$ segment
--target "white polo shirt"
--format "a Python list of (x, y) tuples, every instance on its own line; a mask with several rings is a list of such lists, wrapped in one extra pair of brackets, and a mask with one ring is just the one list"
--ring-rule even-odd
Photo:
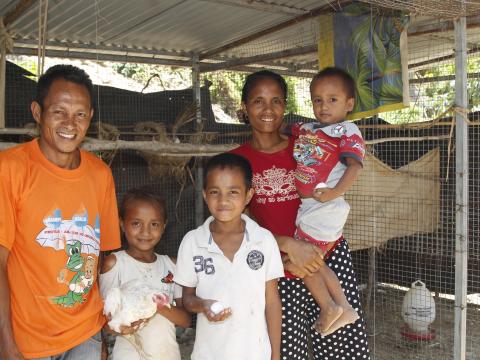
[(213, 217), (208, 218), (203, 225), (185, 234), (179, 249), (176, 267), (175, 281), (180, 285), (196, 288), (196, 295), (202, 298), (220, 301), (226, 306), (232, 308), (232, 315), (223, 322), (209, 322), (204, 313), (198, 314), (195, 342), (191, 360), (270, 360), (271, 350), (265, 315), (265, 285), (267, 281), (284, 276), (280, 253), (275, 239), (269, 231), (261, 227), (246, 215), (241, 215), (246, 224), (246, 229), (243, 241), (232, 262), (226, 257), (214, 241), (208, 225), (213, 221)]

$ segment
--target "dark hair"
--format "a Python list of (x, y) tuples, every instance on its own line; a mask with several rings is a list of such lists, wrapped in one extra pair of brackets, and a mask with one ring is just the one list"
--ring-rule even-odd
[(120, 218), (124, 219), (129, 206), (133, 202), (138, 200), (147, 202), (160, 211), (165, 223), (167, 219), (167, 214), (165, 201), (161, 197), (154, 193), (146, 189), (135, 188), (127, 191), (124, 195), (120, 206), (119, 213)]
[(271, 79), (275, 81), (280, 87), (284, 95), (284, 99), (287, 100), (287, 84), (284, 78), (280, 75), (274, 72), (267, 70), (263, 70), (250, 74), (246, 77), (245, 82), (242, 89), (242, 96), (241, 98), (242, 102), (246, 103), (251, 90), (256, 84), (259, 81), (265, 79)]
[(63, 64), (59, 64), (51, 67), (42, 75), (40, 77), (37, 84), (36, 96), (35, 101), (41, 106), (42, 110), (44, 106), (44, 101), (47, 96), (53, 82), (58, 79), (63, 79), (67, 81), (82, 85), (86, 88), (89, 94), (92, 108), (93, 108), (93, 85), (91, 79), (85, 71), (75, 66)]
[(226, 168), (233, 169), (239, 169), (242, 173), (244, 177), (244, 182), (248, 191), (252, 186), (252, 177), (253, 179), (252, 169), (249, 161), (242, 156), (232, 153), (221, 153), (209, 159), (205, 168), (204, 177), (204, 190), (207, 185), (207, 180), (209, 173), (216, 169), (220, 169), (222, 170)]
[(348, 98), (355, 98), (356, 88), (354, 79), (352, 77), (348, 72), (340, 68), (336, 67), (327, 67), (322, 70), (315, 75), (311, 81), (310, 86), (310, 93), (314, 84), (314, 83), (322, 79), (330, 77), (335, 77), (340, 79), (343, 83)]

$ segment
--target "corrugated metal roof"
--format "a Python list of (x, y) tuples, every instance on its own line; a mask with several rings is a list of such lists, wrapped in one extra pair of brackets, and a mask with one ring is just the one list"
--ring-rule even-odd
[[(48, 49), (57, 49), (57, 55), (68, 50), (65, 56), (81, 56), (95, 58), (100, 55), (138, 57), (134, 60), (170, 61), (174, 64), (190, 64), (192, 54), (202, 54), (294, 19), (322, 6), (329, 10), (339, 3), (325, 0), (283, 1), (205, 0), (49, 0), (47, 38)], [(287, 51), (293, 49), (309, 49), (316, 46), (319, 33), (318, 18), (310, 18), (257, 39), (210, 56), (204, 62), (243, 58)], [(453, 36), (450, 30), (437, 34), (427, 33), (409, 39), (410, 62), (420, 61), (452, 52)], [(38, 40), (38, 14), (41, 0), (37, 0), (15, 21), (7, 26), (15, 35), (14, 39), (19, 53), (31, 51), (24, 48), (35, 48)], [(314, 69), (316, 53), (312, 51), (278, 60), (268, 60), (268, 64), (276, 64), (295, 70), (303, 63)], [(11, 0), (0, 6), (0, 16), (7, 14), (19, 4), (20, 0)], [(417, 24), (424, 26), (439, 20), (426, 17), (416, 18)], [(469, 35), (478, 43), (478, 31), (470, 30)], [(430, 53), (425, 53), (426, 48), (430, 49)]]
[[(290, 19), (296, 16), (253, 9), (253, 8), (230, 5), (227, 2), (188, 0), (175, 0), (163, 1), (141, 0), (132, 1), (120, 0), (105, 0), (93, 1), (63, 0), (49, 2), (47, 36), (49, 42), (75, 42), (87, 44), (94, 43), (173, 50), (185, 52), (202, 52)], [(36, 1), (12, 26), (18, 39), (36, 39), (38, 31), (38, 10), (40, 2)], [(322, 5), (325, 1), (302, 1), (302, 9), (306, 12)], [(298, 2), (290, 1), (280, 5), (293, 5)], [(2, 16), (9, 9), (3, 9)]]

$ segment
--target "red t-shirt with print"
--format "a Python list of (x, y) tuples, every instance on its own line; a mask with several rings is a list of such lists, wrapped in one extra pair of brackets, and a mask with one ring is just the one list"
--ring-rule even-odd
[[(252, 148), (249, 141), (230, 152), (243, 156), (250, 162), (253, 173), (253, 185), (255, 193), (249, 205), (250, 214), (261, 226), (269, 230), (275, 235), (283, 235), (293, 237), (296, 228), (295, 221), (300, 203), (300, 200), (294, 184), (294, 172), (296, 167), (296, 163), (293, 157), (293, 151), (294, 139), (290, 137), (288, 146), (284, 149), (274, 153), (263, 153)], [(293, 276), (290, 274), (286, 273), (287, 278)]]

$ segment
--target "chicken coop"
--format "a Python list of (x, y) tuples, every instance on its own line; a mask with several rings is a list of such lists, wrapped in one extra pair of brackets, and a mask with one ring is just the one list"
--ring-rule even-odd
[[(309, 94), (309, 80), (323, 67), (335, 65), (346, 69), (356, 81), (356, 107), (350, 117), (359, 126), (367, 146), (364, 170), (347, 197), (351, 210), (345, 230), (360, 286), (372, 359), (479, 359), (480, 326), (480, 0), (363, 0), (357, 1), (299, 0), (171, 0), (167, 1), (83, 0), (7, 0), (0, 4), (0, 132), (0, 150), (28, 140), (37, 134), (30, 111), (38, 76), (50, 66), (67, 61), (85, 69), (95, 82), (95, 114), (83, 147), (96, 153), (112, 168), (119, 200), (129, 188), (146, 186), (161, 194), (168, 204), (168, 225), (158, 251), (175, 257), (184, 233), (202, 223), (208, 214), (202, 198), (203, 165), (208, 157), (234, 148), (250, 138), (250, 126), (238, 120), (241, 86), (247, 74), (266, 68), (285, 76), (289, 89), (285, 123), (314, 121)], [(424, 333), (407, 332), (404, 298), (421, 282), (431, 295), (428, 309), (421, 309), (427, 323)], [(143, 79), (122, 87), (112, 80), (117, 77), (132, 78), (144, 71)], [(161, 69), (169, 69), (171, 77), (164, 78)], [(25, 68), (26, 59), (33, 65)]]

